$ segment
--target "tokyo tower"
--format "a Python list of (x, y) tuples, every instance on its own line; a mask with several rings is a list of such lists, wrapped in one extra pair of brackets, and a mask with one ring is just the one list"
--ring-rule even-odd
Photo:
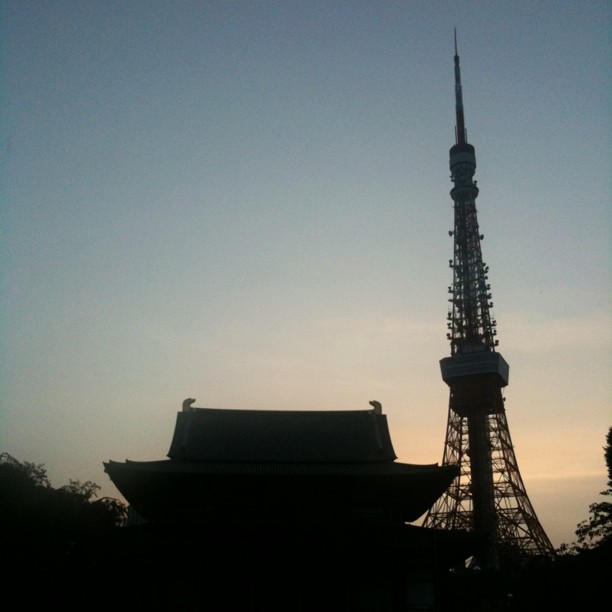
[(429, 511), (423, 524), (427, 528), (462, 529), (474, 532), (483, 543), (473, 562), (483, 569), (498, 569), (512, 559), (519, 561), (527, 556), (549, 556), (554, 554), (554, 549), (539, 521), (527, 495), (519, 470), (508, 426), (502, 389), (508, 384), (509, 365), (497, 350), (496, 322), (492, 317), (491, 287), (488, 281), (489, 268), (482, 260), (481, 239), (477, 218), (476, 201), (479, 191), (474, 177), (476, 166), (475, 149), (467, 140), (465, 125), (459, 59), (455, 32), (455, 50), (454, 61), (456, 117), (456, 144), (450, 148), (450, 168), (453, 187), (450, 194), (454, 204), (454, 230), (448, 233), (454, 237), (454, 255), (449, 264), (453, 271), (453, 285), (449, 289), (448, 337), (451, 355), (440, 360), (442, 378), (450, 388), (450, 396), (443, 465), (458, 464), (461, 472), (446, 492)]

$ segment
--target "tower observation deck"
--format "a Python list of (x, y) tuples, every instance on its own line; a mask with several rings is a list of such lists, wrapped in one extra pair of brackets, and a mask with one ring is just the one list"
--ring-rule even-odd
[(491, 314), (491, 289), (488, 279), (489, 267), (483, 262), (476, 206), (479, 191), (475, 180), (476, 160), (474, 147), (468, 143), (465, 124), (459, 58), (455, 34), (454, 72), (455, 76), (456, 140), (450, 151), (450, 168), (453, 187), (450, 192), (454, 205), (454, 229), (449, 233), (454, 239), (454, 252), (449, 264), (453, 271), (453, 284), (449, 289), (448, 337), (451, 355), (440, 360), (442, 378), (450, 388), (449, 409), (442, 465), (458, 464), (461, 472), (446, 492), (429, 511), (424, 522), (425, 527), (449, 529), (463, 529), (480, 534), (484, 543), (475, 560), (481, 568), (498, 569), (508, 560), (519, 560), (527, 556), (548, 556), (554, 554), (554, 549), (538, 519), (528, 497), (519, 470), (510, 435), (502, 390), (509, 382), (509, 366), (497, 350), (496, 323)]

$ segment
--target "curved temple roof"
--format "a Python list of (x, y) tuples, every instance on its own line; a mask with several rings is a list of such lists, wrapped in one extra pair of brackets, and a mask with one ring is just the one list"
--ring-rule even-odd
[(391, 441), (386, 416), (372, 411), (296, 411), (240, 410), (197, 408), (178, 413), (173, 440), (168, 455), (172, 459), (182, 459), (198, 461), (264, 462), (350, 462), (393, 461), (396, 457)]
[(457, 473), (456, 466), (398, 464), (392, 445), (386, 417), (376, 410), (352, 411), (285, 411), (188, 408), (178, 414), (173, 438), (167, 460), (147, 461), (105, 462), (105, 470), (119, 490), (144, 518), (168, 517), (183, 508), (198, 512), (213, 505), (228, 512), (231, 507), (281, 507), (292, 499), (295, 507), (315, 506), (344, 508), (347, 513), (354, 503), (380, 506), (406, 521), (416, 520), (443, 493)]

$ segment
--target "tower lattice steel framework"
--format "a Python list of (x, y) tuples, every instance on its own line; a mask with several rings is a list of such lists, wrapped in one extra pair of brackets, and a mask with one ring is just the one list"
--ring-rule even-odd
[(452, 355), (440, 360), (442, 379), (451, 387), (443, 464), (459, 464), (461, 473), (426, 515), (424, 526), (433, 528), (464, 529), (481, 535), (483, 543), (475, 561), (481, 567), (497, 569), (507, 557), (542, 556), (554, 555), (554, 549), (539, 521), (527, 495), (518, 467), (507, 421), (502, 390), (508, 383), (509, 366), (497, 350), (496, 322), (491, 315), (492, 302), (487, 267), (482, 261), (481, 242), (475, 202), (479, 192), (474, 176), (476, 167), (475, 148), (468, 142), (465, 128), (459, 60), (455, 35), (455, 53), (454, 58), (456, 113), (456, 143), (450, 150), (451, 178), (454, 184), (450, 194), (454, 203), (454, 230), (448, 233), (454, 237), (454, 258), (448, 262), (453, 271), (453, 286), (449, 288), (448, 337)]

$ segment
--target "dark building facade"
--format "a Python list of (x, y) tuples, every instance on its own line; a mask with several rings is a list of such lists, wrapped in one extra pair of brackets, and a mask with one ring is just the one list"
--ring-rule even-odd
[(143, 522), (120, 530), (117, 535), (119, 548), (127, 553), (131, 570), (120, 571), (127, 604), (167, 610), (358, 610), (434, 610), (437, 584), (450, 567), (462, 562), (473, 551), (473, 537), (461, 532), (426, 529), (408, 524), (423, 515), (457, 475), (457, 467), (397, 463), (385, 416), (376, 403), (373, 410), (337, 411), (276, 411), (185, 408), (178, 416), (167, 460), (144, 462), (106, 462), (105, 470)]

